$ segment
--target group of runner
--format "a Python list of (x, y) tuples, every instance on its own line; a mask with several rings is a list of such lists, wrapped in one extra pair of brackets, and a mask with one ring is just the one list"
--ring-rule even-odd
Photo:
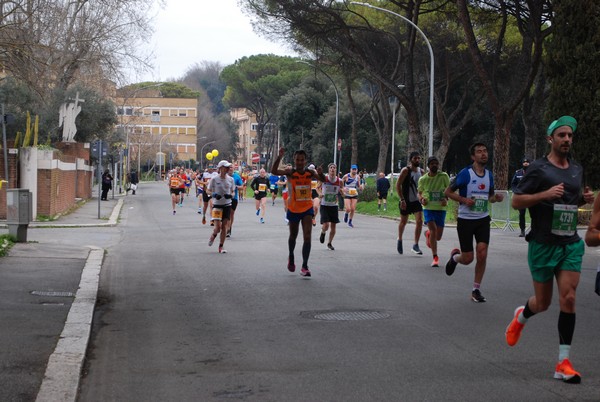
[[(577, 233), (578, 206), (594, 203), (593, 215), (584, 241), (590, 246), (600, 246), (600, 195), (594, 200), (594, 193), (583, 185), (583, 168), (569, 157), (577, 122), (572, 116), (564, 116), (549, 124), (546, 137), (550, 150), (548, 155), (528, 164), (527, 171), (513, 190), (512, 207), (519, 210), (530, 209), (531, 227), (525, 238), (528, 242), (528, 264), (532, 276), (534, 293), (523, 306), (517, 307), (505, 333), (508, 346), (516, 346), (525, 325), (534, 315), (547, 310), (552, 300), (554, 278), (558, 287), (560, 313), (558, 318), (559, 352), (554, 377), (569, 383), (579, 383), (582, 375), (573, 369), (569, 356), (575, 325), (575, 303), (585, 243)], [(412, 253), (423, 255), (418, 245), (424, 218), (426, 243), (432, 254), (432, 267), (439, 267), (438, 243), (443, 236), (448, 198), (458, 203), (457, 230), (460, 247), (451, 250), (444, 271), (451, 277), (457, 266), (475, 263), (471, 300), (477, 303), (487, 302), (481, 291), (490, 240), (489, 204), (503, 201), (504, 195), (496, 192), (492, 172), (487, 169), (488, 149), (484, 143), (475, 143), (468, 149), (473, 163), (461, 170), (452, 181), (440, 168), (439, 160), (433, 155), (427, 159), (427, 172), (420, 167), (421, 156), (417, 151), (410, 154), (409, 165), (401, 171), (395, 188), (399, 196), (400, 220), (398, 227), (397, 252), (403, 254), (402, 236), (410, 214), (414, 215), (416, 223)], [(293, 165), (279, 166), (286, 150), (281, 148), (271, 170), (271, 179), (262, 168), (251, 184), (256, 202), (256, 214), (264, 224), (267, 194), (271, 192), (273, 206), (280, 186), (284, 188), (284, 207), (289, 228), (287, 269), (293, 273), (296, 269), (294, 250), (301, 225), (303, 231), (301, 276), (311, 277), (308, 261), (310, 256), (312, 228), (319, 213), (321, 226), (319, 241), (332, 250), (338, 219), (338, 196), (344, 196), (344, 221), (352, 228), (358, 193), (363, 186), (355, 164), (349, 173), (340, 178), (335, 163), (328, 164), (326, 175), (320, 166), (307, 165), (307, 153), (300, 149), (293, 154)], [(206, 193), (214, 199), (211, 217), (216, 223), (208, 245), (220, 234), (219, 252), (222, 254), (235, 191), (243, 188), (241, 177), (238, 185), (230, 174), (231, 163), (222, 160), (217, 166), (217, 175), (209, 178)], [(170, 179), (174, 215), (177, 198), (186, 187), (175, 179)], [(177, 171), (173, 176), (185, 181), (186, 173)], [(596, 290), (600, 295), (600, 271)], [(204, 174), (200, 184), (206, 184)]]

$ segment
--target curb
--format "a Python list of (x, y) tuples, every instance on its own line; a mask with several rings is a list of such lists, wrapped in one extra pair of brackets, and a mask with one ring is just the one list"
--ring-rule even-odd
[(82, 272), (79, 288), (70, 309), (62, 332), (54, 352), (50, 355), (43, 380), (36, 399), (37, 402), (76, 401), (81, 373), (91, 332), (91, 327), (97, 296), (100, 275), (105, 249), (89, 246), (91, 249)]

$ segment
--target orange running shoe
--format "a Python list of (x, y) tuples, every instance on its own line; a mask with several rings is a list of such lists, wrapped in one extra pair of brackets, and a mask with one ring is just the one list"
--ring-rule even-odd
[(522, 330), (525, 324), (520, 323), (517, 319), (520, 313), (524, 310), (524, 306), (518, 306), (515, 310), (513, 319), (507, 327), (505, 333), (506, 341), (509, 346), (513, 346), (517, 344), (521, 335)]
[(437, 256), (433, 257), (433, 260), (431, 264), (431, 267), (439, 267), (439, 258), (440, 257)]
[(557, 364), (555, 369), (554, 378), (562, 380), (567, 383), (575, 384), (579, 384), (581, 381), (581, 374), (574, 370), (571, 363), (567, 357), (562, 361)]

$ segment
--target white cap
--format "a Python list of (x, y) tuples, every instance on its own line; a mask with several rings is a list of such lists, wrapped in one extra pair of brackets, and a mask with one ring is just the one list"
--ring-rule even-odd
[(231, 163), (226, 160), (222, 160), (218, 163), (217, 168), (218, 169), (222, 167), (227, 167), (227, 168), (231, 166)]

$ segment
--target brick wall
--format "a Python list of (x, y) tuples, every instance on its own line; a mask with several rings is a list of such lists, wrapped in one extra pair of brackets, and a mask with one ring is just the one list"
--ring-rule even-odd
[[(33, 200), (37, 207), (37, 215), (53, 216), (66, 211), (76, 204), (77, 199), (89, 199), (92, 195), (91, 181), (92, 173), (89, 168), (90, 160), (90, 150), (81, 143), (62, 143), (55, 145), (58, 150), (51, 153), (51, 157), (45, 154), (43, 166), (38, 166), (37, 175), (37, 200)], [(9, 155), (9, 163), (13, 162), (9, 168), (11, 179), (11, 188), (18, 188), (17, 178), (17, 169), (18, 163), (16, 155)], [(4, 185), (0, 194), (0, 219), (6, 219), (6, 193)], [(3, 175), (3, 160), (0, 154), (1, 171)]]

